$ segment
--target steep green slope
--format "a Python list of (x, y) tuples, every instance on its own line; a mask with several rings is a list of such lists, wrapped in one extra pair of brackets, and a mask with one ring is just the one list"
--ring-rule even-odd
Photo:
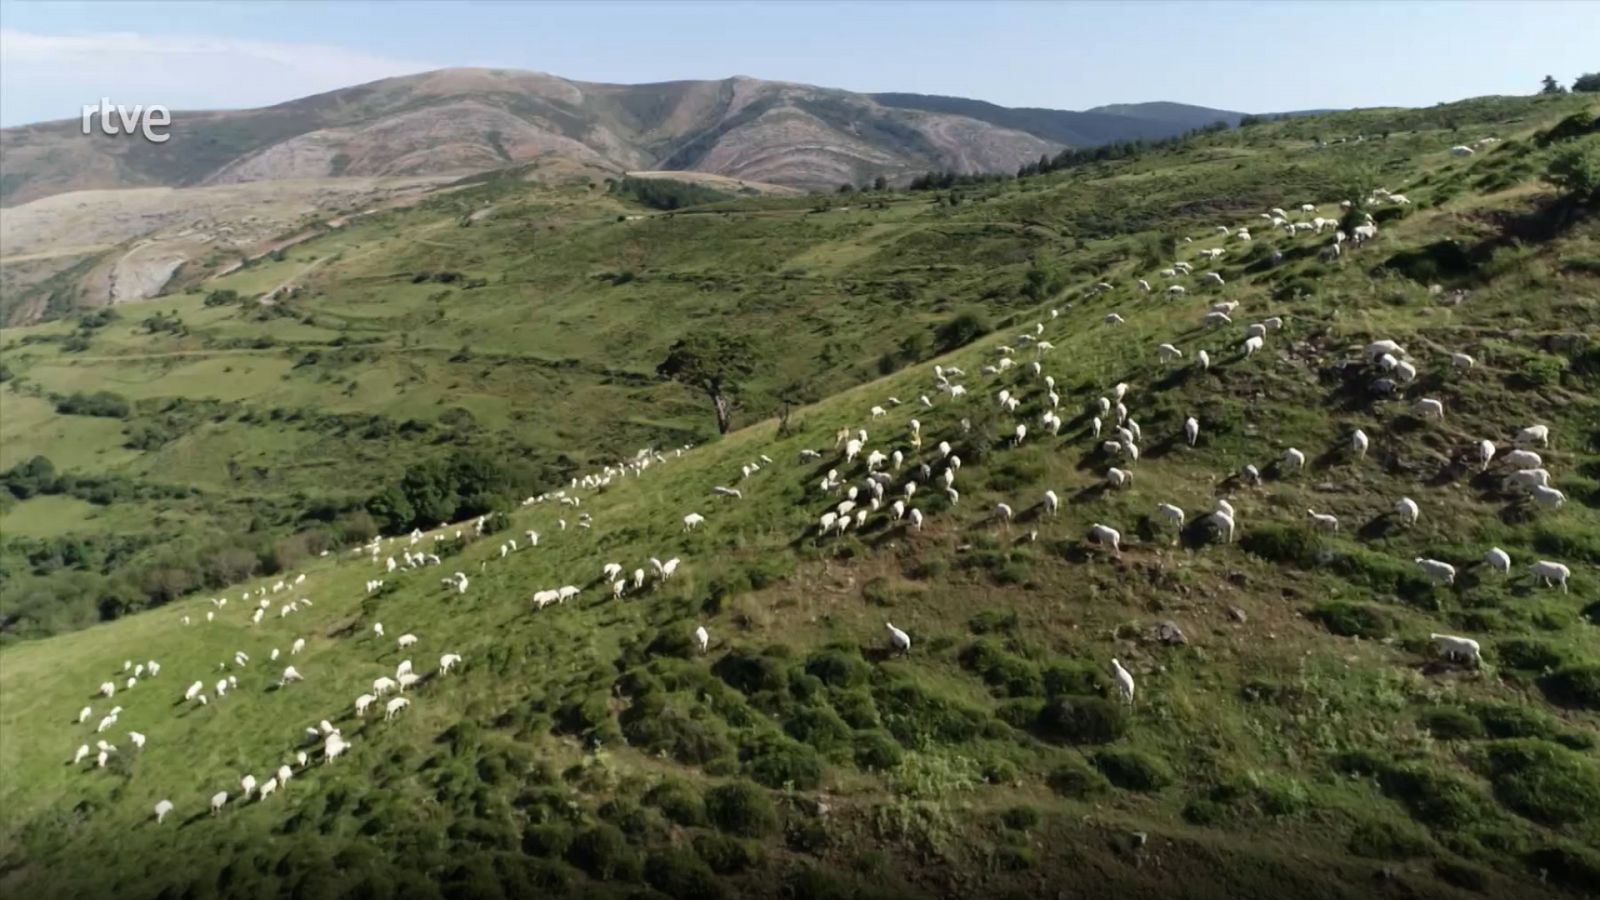
[[(998, 332), (960, 350), (751, 426), (575, 497), (514, 509), (499, 533), (438, 548), (443, 565), (388, 576), (361, 551), (295, 563), (308, 579), (252, 627), (243, 583), (94, 628), (0, 650), (0, 762), (7, 892), (81, 896), (333, 894), (792, 896), (1056, 895), (1063, 887), (1116, 896), (1545, 896), (1586, 891), (1599, 871), (1595, 598), (1600, 595), (1599, 224), (1568, 215), (1532, 179), (1550, 153), (1528, 139), (1570, 108), (1529, 102), (1502, 119), (1319, 150), (1284, 122), (1123, 164), (984, 190), (956, 206), (890, 208), (913, 219), (871, 256), (875, 265), (976, 281), (986, 265), (1013, 306)], [(848, 272), (882, 220), (851, 220), (849, 245), (784, 244), (783, 234), (819, 227), (791, 202), (764, 200), (731, 212), (648, 219), (650, 268), (689, 265), (695, 241), (809, 270)], [(839, 428), (868, 429), (868, 449), (908, 454), (887, 499), (914, 478), (920, 531), (878, 512), (843, 537), (817, 537), (817, 517), (843, 498), (817, 489), (830, 468), (859, 489), (866, 473), (834, 444)], [(1257, 228), (1259, 210), (1316, 200), (1334, 218), (1339, 197), (1381, 185), (1412, 200), (1378, 207), (1379, 237), (1335, 262), (1319, 258), (1327, 237)], [(1552, 429), (1543, 457), (1565, 505), (1539, 508), (1503, 489), (1504, 465), (1478, 472), (1473, 448), (1537, 421)], [(341, 727), (353, 747), (341, 760), (301, 768), (279, 795), (206, 815), (207, 797), (287, 761), (322, 717)], [(1109, 458), (1091, 432), (1095, 401), (1121, 382), (1143, 435), (1136, 464)], [(536, 243), (511, 271), (542, 304), (563, 302), (555, 258), (576, 270), (610, 261), (571, 242), (544, 250)], [(408, 655), (426, 678), (393, 722), (349, 712), (351, 700)], [(1377, 337), (1400, 341), (1420, 371), (1394, 400), (1374, 395), (1360, 349)], [(346, 315), (405, 315), (406, 285), (354, 283), (313, 298)], [(1155, 516), (1164, 501), (1198, 518), (1220, 496), (1238, 508), (1238, 540), (1220, 544), (1202, 524), (1173, 535)], [(682, 559), (675, 577), (615, 601), (599, 573), (604, 562), (649, 569), (649, 557)], [(124, 705), (107, 768), (64, 765), (111, 703)], [(1166, 297), (1164, 238), (1227, 284)], [(619, 345), (610, 312), (555, 339), (578, 361)], [(470, 331), (484, 352), (509, 351), (521, 313), (488, 309)], [(89, 696), (128, 661), (155, 658), (164, 671), (107, 701)], [(770, 331), (779, 361), (788, 332), (725, 296), (701, 314)], [(1479, 640), (1482, 666), (1443, 665), (1428, 636), (1441, 631)], [(234, 674), (240, 686), (203, 707), (180, 701), (185, 684)], [(1542, 558), (1572, 567), (1567, 593), (1538, 585), (1525, 567)], [(961, 459), (958, 503), (939, 493), (943, 439)], [(1032, 361), (1055, 379), (1064, 426), (1054, 437), (1039, 422), (1050, 401)], [(1430, 585), (1410, 560), (1421, 555), (1457, 565), (1455, 585)], [(1255, 355), (1242, 353), (1244, 328), (1273, 315), (1285, 320)], [(1108, 671), (1113, 656), (1134, 672), (1138, 701), (1125, 710)], [(1447, 147), (1491, 132), (1510, 146), (1461, 161)], [(932, 364), (964, 368), (965, 402), (936, 390)], [(584, 587), (577, 600), (531, 612), (530, 595), (568, 583)], [(844, 307), (858, 330), (887, 328), (905, 313)], [(302, 682), (275, 689), (285, 653), (298, 635)], [(1120, 556), (1084, 541), (1096, 521), (1122, 531)], [(1202, 327), (1207, 307), (1222, 298), (1240, 303), (1230, 327)], [(1071, 286), (1035, 303), (1008, 286), (1060, 280)], [(1509, 579), (1475, 564), (1491, 545), (1511, 553)], [(911, 633), (909, 656), (889, 654), (885, 619)], [(1406, 495), (1422, 509), (1416, 526), (1400, 527), (1390, 511)], [(625, 442), (589, 455), (573, 472), (633, 454)], [(395, 271), (443, 268), (425, 243)], [(1312, 532), (1307, 508), (1340, 516), (1339, 533)], [(1442, 423), (1410, 413), (1421, 396), (1444, 401)], [(1135, 472), (1129, 489), (1104, 487), (1112, 463)], [(1217, 224), (1258, 229), (1250, 243), (1213, 235)], [(1015, 347), (1017, 366), (989, 376), (1001, 344)], [(47, 377), (42, 356), (16, 364), (30, 384)], [(1037, 325), (1055, 349), (1041, 353), (1018, 340)], [(1273, 465), (1292, 446), (1306, 455), (1301, 473)], [(1373, 439), (1364, 459), (1347, 450), (1355, 426)], [(472, 579), (464, 596), (438, 584), (457, 569)], [(279, 619), (277, 606), (303, 594), (316, 604)], [(459, 673), (436, 674), (443, 652), (466, 657)], [(481, 242), (452, 248), (465, 275)], [(1182, 363), (1158, 363), (1161, 342), (1186, 351)], [(1015, 414), (996, 407), (1001, 388), (1022, 397)], [(177, 808), (159, 827), (150, 809), (165, 797)], [(1195, 447), (1180, 437), (1189, 415), (1202, 425)], [(420, 642), (403, 656), (390, 641), (408, 631)], [(1230, 251), (1214, 268), (1196, 257), (1220, 245)], [(710, 652), (695, 653), (690, 634), (704, 624)], [(1043, 236), (1031, 263), (1018, 233)], [(1246, 463), (1267, 473), (1260, 485), (1238, 477)], [(1062, 498), (1059, 515), (1044, 514), (1046, 489)], [(125, 729), (150, 737), (135, 753)]]

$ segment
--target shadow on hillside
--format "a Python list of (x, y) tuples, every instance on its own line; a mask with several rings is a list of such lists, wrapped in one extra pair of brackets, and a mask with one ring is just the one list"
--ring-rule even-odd
[(1367, 542), (1380, 540), (1399, 533), (1404, 530), (1395, 514), (1389, 512), (1385, 512), (1366, 522), (1357, 532), (1358, 539)]

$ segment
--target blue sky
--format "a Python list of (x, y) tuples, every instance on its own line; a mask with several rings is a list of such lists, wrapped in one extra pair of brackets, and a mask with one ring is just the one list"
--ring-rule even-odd
[(1600, 3), (1583, 0), (1496, 2), (1325, 0), (1321, 2), (954, 2), (586, 2), (276, 2), (88, 3), (0, 1), (0, 125), (70, 117), (103, 94), (120, 104), (161, 103), (176, 109), (258, 106), (384, 77), (433, 68), (470, 65), (534, 69), (578, 80), (636, 82), (746, 75), (866, 91), (905, 91), (966, 96), (1008, 105), (1079, 109), (1104, 103), (1169, 100), (1247, 111), (1383, 105), (1421, 105), (1491, 93), (1531, 93), (1546, 72), (1565, 82), (1600, 63), (1585, 35), (1600, 35)]

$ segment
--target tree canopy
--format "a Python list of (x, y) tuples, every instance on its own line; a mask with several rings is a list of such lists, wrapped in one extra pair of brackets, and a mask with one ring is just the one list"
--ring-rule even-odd
[(741, 381), (756, 371), (756, 357), (750, 342), (742, 337), (720, 332), (695, 333), (677, 341), (669, 348), (667, 358), (657, 366), (657, 375), (704, 392), (713, 403), (720, 433), (728, 433), (735, 404), (732, 396), (738, 392)]

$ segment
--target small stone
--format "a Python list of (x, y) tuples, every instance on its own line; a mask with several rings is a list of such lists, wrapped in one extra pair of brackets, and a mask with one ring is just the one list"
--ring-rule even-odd
[(1237, 606), (1228, 606), (1228, 613), (1229, 617), (1238, 623), (1242, 624), (1247, 622), (1247, 614), (1243, 609)]

